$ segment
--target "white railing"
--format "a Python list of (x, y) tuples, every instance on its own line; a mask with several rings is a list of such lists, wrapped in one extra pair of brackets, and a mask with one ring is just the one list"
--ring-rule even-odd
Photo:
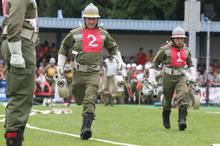
[[(114, 30), (129, 30), (148, 31), (172, 31), (175, 27), (179, 26), (183, 27), (184, 23), (183, 21), (179, 21), (155, 20), (138, 20), (120, 19), (100, 19), (100, 24), (102, 23), (104, 28)], [(39, 20), (39, 26), (42, 28), (57, 28), (70, 29), (79, 26), (79, 23), (83, 23), (82, 19), (80, 18), (69, 18), (59, 19), (55, 17), (40, 17)], [(220, 32), (220, 22), (213, 22), (209, 25), (212, 27), (210, 27), (212, 32)], [(206, 32), (207, 28), (207, 23), (205, 22), (201, 22), (200, 29), (201, 32)], [(3, 18), (4, 17), (0, 16), (0, 25), (2, 22)]]

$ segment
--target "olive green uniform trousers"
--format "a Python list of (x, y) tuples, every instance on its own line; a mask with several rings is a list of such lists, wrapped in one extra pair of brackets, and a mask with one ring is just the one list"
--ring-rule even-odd
[(69, 96), (72, 96), (72, 88), (73, 90), (72, 85), (72, 79), (67, 79), (67, 84), (69, 91)]
[(100, 76), (99, 71), (86, 72), (74, 71), (73, 75), (74, 73), (72, 84), (72, 88), (73, 88), (72, 92), (76, 99), (76, 103), (79, 105), (83, 104), (83, 109), (82, 116), (84, 116), (89, 113), (90, 114), (95, 115), (95, 106), (96, 100), (98, 93), (98, 89), (100, 80)]
[(166, 73), (164, 73), (163, 82), (163, 91), (164, 97), (162, 105), (165, 110), (170, 110), (172, 105), (172, 100), (174, 92), (176, 92), (176, 97), (178, 106), (187, 105), (188, 105), (189, 102), (187, 101), (189, 100), (188, 89), (186, 83), (186, 79), (184, 75), (170, 75)]
[(6, 66), (6, 79), (7, 85), (6, 94), (9, 99), (8, 102), (5, 113), (6, 118), (5, 123), (5, 130), (8, 131), (13, 131), (24, 130), (24, 128), (27, 122), (32, 105), (33, 99), (34, 86), (35, 76), (36, 54), (35, 46), (34, 43), (28, 40), (24, 39), (22, 39), (22, 48), (23, 58), (25, 59), (26, 67), (25, 69), (19, 68), (14, 67), (10, 66), (10, 52), (9, 52), (7, 40), (4, 40), (1, 45), (1, 55), (3, 58), (5, 62)]

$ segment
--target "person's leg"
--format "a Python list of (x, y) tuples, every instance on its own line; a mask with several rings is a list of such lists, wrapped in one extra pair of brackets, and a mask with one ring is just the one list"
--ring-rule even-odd
[(109, 96), (110, 105), (113, 106), (114, 104), (114, 98), (115, 92), (115, 88), (116, 84), (115, 86), (115, 80), (114, 76), (111, 76), (109, 80), (109, 84), (110, 98)]
[(169, 75), (165, 74), (164, 76), (163, 83), (163, 92), (164, 96), (162, 104), (163, 108), (162, 116), (163, 120), (163, 126), (167, 129), (168, 129), (172, 126), (170, 126), (170, 121), (171, 105), (172, 107), (171, 103), (173, 95), (175, 88), (175, 80), (173, 80), (173, 77)]
[(33, 101), (34, 84), (35, 66), (35, 59), (36, 61), (35, 52), (35, 48), (33, 43), (29, 41), (23, 39), (22, 44), (22, 50), (23, 56), (25, 60), (26, 66), (25, 64), (26, 68), (24, 69), (17, 68), (10, 66), (9, 62), (6, 59), (7, 69), (7, 79), (6, 77), (7, 85), (6, 95), (9, 98), (7, 106), (5, 110), (5, 114), (6, 118), (4, 127), (5, 125), (6, 134), (5, 132), (6, 143), (8, 146), (13, 145), (19, 146), (22, 144), (23, 136), (26, 124), (28, 120), (32, 105)]
[(189, 99), (188, 86), (187, 88), (185, 77), (183, 76), (178, 79), (178, 82), (176, 86), (176, 93), (177, 101), (179, 109), (179, 113), (178, 120), (179, 130), (183, 131), (184, 130), (187, 128), (186, 120), (187, 112), (187, 108), (189, 103)]
[(99, 76), (99, 72), (97, 71), (98, 72), (85, 73), (83, 76), (83, 77), (85, 80), (86, 85), (85, 96), (83, 102), (83, 110), (82, 114), (83, 118), (83, 122), (81, 130), (81, 134), (80, 135), (81, 139), (85, 140), (89, 139), (92, 135), (91, 124), (92, 126), (92, 121), (94, 120), (95, 114), (95, 105), (98, 92), (99, 82), (100, 77)]
[(77, 105), (82, 105), (83, 103), (83, 102), (85, 95), (85, 82), (83, 77), (82, 77), (80, 72), (76, 72), (72, 73), (74, 74), (72, 81), (72, 85), (71, 90), (72, 88), (72, 94), (74, 97), (75, 101)]
[(104, 90), (103, 95), (104, 101), (104, 105), (109, 105), (110, 103), (110, 77), (106, 77), (105, 81), (104, 82)]

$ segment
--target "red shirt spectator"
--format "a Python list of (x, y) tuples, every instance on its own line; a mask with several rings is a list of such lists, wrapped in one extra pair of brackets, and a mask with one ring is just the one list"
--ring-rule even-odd
[(137, 64), (140, 65), (138, 64), (144, 65), (146, 61), (146, 56), (144, 52), (143, 53), (143, 49), (141, 46), (139, 49), (139, 53), (137, 55)]

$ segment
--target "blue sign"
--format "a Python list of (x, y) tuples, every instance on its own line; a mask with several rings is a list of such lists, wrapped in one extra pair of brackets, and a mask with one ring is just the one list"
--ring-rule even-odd
[(0, 80), (0, 102), (7, 101), (6, 92), (5, 93), (6, 89), (6, 81), (4, 80)]

